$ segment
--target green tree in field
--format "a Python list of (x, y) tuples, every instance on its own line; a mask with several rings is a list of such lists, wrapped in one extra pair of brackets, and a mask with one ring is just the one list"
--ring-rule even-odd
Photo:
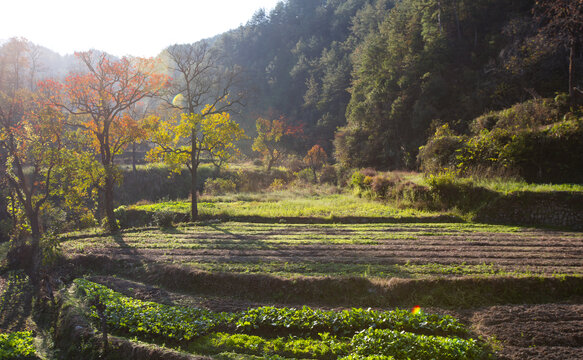
[(239, 153), (235, 143), (244, 137), (244, 132), (237, 123), (232, 120), (227, 112), (218, 113), (212, 105), (208, 105), (199, 113), (176, 113), (167, 120), (160, 120), (160, 118), (151, 118), (148, 125), (151, 135), (151, 139), (157, 146), (146, 155), (150, 161), (162, 161), (170, 166), (175, 171), (180, 172), (183, 166), (187, 167), (191, 175), (191, 214), (192, 220), (196, 220), (198, 216), (197, 199), (197, 171), (203, 159), (214, 161), (228, 161), (233, 154)]
[[(66, 131), (64, 117), (59, 111), (47, 106), (38, 95), (24, 89), (18, 89), (7, 93), (0, 92), (0, 160), (4, 168), (4, 179), (11, 189), (11, 195), (24, 215), (24, 221), (18, 225), (29, 232), (31, 238), (32, 258), (31, 278), (36, 290), (39, 283), (39, 275), (41, 260), (40, 238), (43, 232), (43, 225), (41, 221), (41, 214), (58, 185), (55, 181), (55, 174), (64, 165), (66, 152), (64, 148)], [(15, 216), (13, 220), (21, 220)]]

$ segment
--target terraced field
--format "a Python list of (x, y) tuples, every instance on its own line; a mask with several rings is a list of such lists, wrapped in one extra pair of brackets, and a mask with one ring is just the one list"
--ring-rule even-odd
[[(476, 335), (493, 341), (499, 359), (577, 359), (583, 350), (583, 233), (492, 225), (460, 223), (390, 223), (334, 224), (223, 222), (213, 221), (166, 229), (150, 228), (126, 231), (112, 236), (82, 234), (63, 239), (63, 252), (81, 273), (88, 271), (105, 275), (94, 279), (134, 298), (163, 303), (200, 307), (215, 311), (240, 311), (248, 308), (275, 304), (294, 306), (309, 304), (331, 308), (359, 306), (389, 310), (395, 307), (408, 308), (418, 304), (438, 313), (452, 314), (467, 324)], [(136, 280), (150, 285), (128, 281), (123, 278)], [(122, 278), (111, 278), (115, 273)]]
[(499, 226), (456, 223), (449, 224), (268, 224), (227, 222), (192, 225), (167, 230), (151, 229), (108, 236), (73, 238), (63, 242), (63, 250), (72, 258), (83, 256), (107, 256), (118, 260), (139, 261), (160, 264), (176, 264), (213, 272), (259, 273), (291, 277), (300, 275), (317, 276), (363, 276), (369, 278), (420, 278), (464, 276), (558, 276), (583, 274), (583, 234), (578, 233)]

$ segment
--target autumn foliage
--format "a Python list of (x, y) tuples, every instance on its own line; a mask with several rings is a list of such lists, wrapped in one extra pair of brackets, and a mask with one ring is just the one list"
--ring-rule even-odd
[(309, 150), (303, 160), (306, 165), (313, 171), (314, 175), (314, 179), (317, 179), (316, 171), (321, 168), (326, 162), (328, 157), (325, 151), (320, 145), (316, 144)]
[(280, 142), (284, 136), (295, 136), (301, 134), (303, 130), (302, 126), (293, 126), (289, 125), (284, 117), (281, 116), (277, 119), (269, 120), (260, 116), (256, 121), (257, 136), (255, 139), (252, 146), (252, 150), (261, 153), (268, 171), (271, 170), (272, 166), (278, 161), (285, 152)]
[(139, 120), (131, 116), (129, 111), (132, 106), (145, 99), (157, 95), (169, 80), (155, 71), (156, 62), (148, 59), (132, 58), (123, 58), (119, 60), (112, 60), (106, 55), (89, 51), (75, 54), (86, 67), (86, 71), (73, 73), (62, 82), (49, 80), (42, 83), (41, 87), (51, 105), (72, 115), (74, 125), (82, 129), (89, 137), (93, 151), (97, 154), (105, 174), (105, 180), (102, 188), (105, 201), (104, 205), (109, 227), (112, 231), (117, 229), (114, 213), (113, 191), (115, 180), (114, 158), (130, 143), (144, 134), (140, 129)]
[(199, 113), (193, 113), (175, 112), (166, 120), (156, 117), (149, 118), (148, 125), (150, 139), (156, 146), (146, 155), (150, 161), (162, 161), (179, 173), (185, 165), (191, 174), (191, 215), (194, 220), (198, 217), (197, 200), (197, 170), (203, 159), (210, 161), (218, 165), (228, 161), (233, 155), (239, 153), (236, 142), (244, 137), (244, 132), (237, 123), (231, 119), (229, 113), (223, 112), (218, 112), (214, 106), (209, 104), (204, 107)]

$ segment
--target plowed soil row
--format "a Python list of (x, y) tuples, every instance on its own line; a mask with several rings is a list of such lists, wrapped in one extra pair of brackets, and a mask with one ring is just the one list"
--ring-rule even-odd
[(227, 223), (183, 228), (171, 231), (151, 230), (135, 233), (127, 233), (112, 237), (85, 238), (66, 241), (63, 246), (67, 254), (72, 257), (79, 255), (105, 255), (121, 259), (140, 259), (147, 262), (190, 264), (258, 264), (262, 263), (299, 264), (368, 264), (378, 266), (404, 265), (404, 266), (433, 264), (455, 266), (460, 264), (477, 266), (486, 264), (504, 272), (526, 272), (545, 275), (558, 274), (583, 275), (583, 234), (545, 230), (505, 228), (462, 227), (452, 224), (448, 227), (427, 227), (423, 225), (402, 227), (358, 225), (346, 226), (287, 225), (259, 226), (252, 224)]
[[(132, 272), (134, 264), (142, 264), (138, 273), (164, 270), (168, 273), (152, 277), (152, 282), (165, 284), (178, 291), (188, 282), (196, 294), (201, 289), (214, 288), (216, 295), (201, 293), (196, 296), (178, 294), (154, 287), (107, 277), (100, 281), (131, 296), (148, 300), (172, 304), (204, 307), (217, 311), (231, 311), (253, 306), (273, 304), (273, 295), (266, 304), (261, 297), (253, 296), (266, 291), (286, 293), (299, 291), (295, 286), (302, 283), (302, 289), (313, 301), (330, 296), (321, 286), (326, 286), (327, 280), (310, 281), (278, 280), (269, 273), (275, 269), (281, 274), (298, 275), (298, 268), (308, 268), (306, 274), (338, 276), (338, 270), (349, 267), (376, 268), (377, 272), (367, 277), (430, 277), (417, 284), (398, 279), (386, 281), (389, 285), (376, 287), (363, 280), (348, 278), (338, 285), (338, 289), (360, 289), (370, 297), (410, 296), (419, 299), (423, 296), (449, 298), (456, 304), (458, 297), (471, 297), (503, 299), (506, 292), (511, 300), (518, 297), (513, 292), (526, 293), (525, 305), (512, 305), (508, 302), (482, 302), (482, 304), (509, 304), (459, 310), (442, 310), (463, 320), (478, 334), (499, 344), (499, 359), (581, 359), (583, 352), (583, 305), (578, 297), (560, 297), (563, 292), (570, 295), (560, 279), (543, 283), (536, 278), (526, 279), (524, 283), (514, 281), (514, 276), (549, 275), (568, 275), (577, 280), (568, 282), (580, 287), (579, 277), (583, 275), (583, 233), (495, 226), (459, 224), (359, 224), (346, 225), (216, 223), (168, 230), (151, 229), (124, 233), (115, 236), (75, 237), (63, 243), (64, 254), (78, 261), (71, 263), (97, 268)], [(209, 276), (196, 272), (201, 268), (208, 271), (238, 272), (246, 269), (266, 274), (254, 278), (233, 274)], [(330, 289), (338, 298), (337, 305), (352, 299), (349, 292), (335, 292), (336, 284), (331, 280)], [(558, 294), (557, 300), (571, 303), (543, 304), (546, 300), (532, 300), (536, 294), (542, 299), (553, 291)], [(488, 276), (487, 280), (477, 280), (458, 276)], [(461, 268), (462, 272), (443, 272), (449, 268)], [(447, 280), (439, 280), (445, 276), (453, 276)], [(151, 279), (144, 273), (142, 279)]]

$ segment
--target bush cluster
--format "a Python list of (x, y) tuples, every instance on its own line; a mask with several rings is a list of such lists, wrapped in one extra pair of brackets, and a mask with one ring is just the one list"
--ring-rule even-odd
[(211, 195), (224, 195), (228, 193), (232, 193), (236, 191), (236, 186), (235, 182), (229, 179), (217, 178), (213, 179), (207, 179), (204, 185), (204, 193)]
[(529, 182), (563, 183), (568, 182), (583, 182), (583, 173), (580, 168), (583, 163), (583, 109), (565, 113), (562, 96), (558, 96), (555, 100), (535, 100), (517, 105), (505, 110), (488, 114), (476, 119), (472, 125), (473, 134), (467, 136), (457, 135), (446, 125), (439, 127), (425, 145), (420, 148), (418, 159), (422, 170), (429, 173), (437, 173), (445, 171), (455, 171), (461, 175), (476, 175), (517, 176)]

